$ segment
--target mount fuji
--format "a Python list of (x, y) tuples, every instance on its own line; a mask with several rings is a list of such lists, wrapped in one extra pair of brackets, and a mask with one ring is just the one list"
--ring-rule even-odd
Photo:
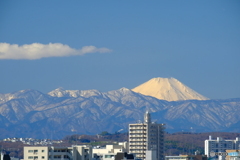
[(157, 77), (159, 78), (153, 78), (150, 80), (132, 89), (135, 92), (140, 93), (144, 95), (151, 96), (160, 99), (169, 101), (188, 100), (194, 99), (197, 100), (208, 100), (210, 99), (204, 96), (203, 96), (185, 85), (176, 79), (174, 78), (163, 78)]

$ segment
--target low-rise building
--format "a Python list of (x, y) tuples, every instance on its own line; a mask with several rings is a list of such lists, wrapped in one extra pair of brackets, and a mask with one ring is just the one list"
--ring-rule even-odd
[(11, 157), (7, 154), (5, 154), (2, 152), (0, 152), (0, 160), (19, 160), (19, 158)]
[(210, 135), (208, 140), (205, 140), (205, 155), (206, 155), (210, 158), (224, 159), (223, 157), (225, 156), (226, 150), (229, 150), (240, 149), (240, 140), (237, 136), (235, 140), (224, 140), (223, 138), (219, 137), (216, 138), (218, 139), (212, 139), (212, 138)]
[(240, 149), (238, 150), (226, 150), (227, 153), (226, 160), (240, 160)]
[(117, 154), (118, 153), (124, 153), (128, 151), (128, 143), (126, 142), (121, 142), (119, 143), (117, 144), (119, 145), (106, 145), (106, 147), (94, 147), (92, 152), (93, 154), (93, 158), (96, 160), (110, 160), (114, 159), (114, 158)]
[(25, 146), (24, 149), (24, 160), (92, 160), (92, 148), (87, 146), (76, 146), (78, 145), (70, 147), (66, 147), (40, 146)]
[(165, 156), (165, 160), (207, 160), (208, 159), (206, 155), (181, 155), (177, 156)]
[(115, 160), (134, 160), (135, 159), (133, 154), (129, 154), (125, 152), (126, 153), (117, 153), (115, 156)]

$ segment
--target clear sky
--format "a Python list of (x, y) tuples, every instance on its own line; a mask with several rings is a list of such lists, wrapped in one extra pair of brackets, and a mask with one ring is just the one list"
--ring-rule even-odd
[(24, 89), (35, 89), (45, 93), (60, 87), (67, 89), (81, 90), (96, 89), (103, 92), (118, 89), (125, 87), (131, 89), (154, 77), (174, 77), (197, 92), (212, 99), (240, 98), (240, 0), (234, 0), (201, 0), (197, 1), (187, 0), (182, 1), (176, 0), (157, 0), (153, 1), (131, 0), (114, 1), (110, 0), (75, 1), (57, 0), (43, 0), (39, 1), (25, 0), (0, 0), (0, 93), (8, 93)]

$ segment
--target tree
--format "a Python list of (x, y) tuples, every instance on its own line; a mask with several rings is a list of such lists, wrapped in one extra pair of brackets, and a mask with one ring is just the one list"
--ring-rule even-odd
[(99, 134), (103, 136), (110, 135), (112, 135), (106, 131), (104, 131)]

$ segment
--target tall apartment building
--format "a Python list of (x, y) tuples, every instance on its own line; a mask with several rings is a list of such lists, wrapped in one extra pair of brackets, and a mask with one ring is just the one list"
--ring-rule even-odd
[(92, 149), (91, 147), (83, 146), (62, 147), (39, 146), (25, 146), (24, 149), (24, 160), (92, 160)]
[[(210, 135), (208, 140), (205, 140), (205, 155), (209, 156), (207, 157), (216, 157), (214, 156), (213, 155), (213, 153), (219, 153), (226, 152), (226, 150), (239, 150), (240, 148), (240, 140), (237, 136), (235, 140), (224, 140), (223, 138), (219, 137), (216, 138), (218, 139), (212, 139), (212, 138)], [(219, 156), (215, 156), (217, 157)]]
[(144, 160), (147, 158), (145, 153), (150, 152), (152, 153), (147, 155), (151, 155), (151, 157), (156, 157), (157, 160), (163, 160), (164, 158), (164, 131), (165, 127), (164, 124), (159, 124), (152, 122), (151, 121), (151, 116), (149, 112), (146, 112), (144, 116), (144, 122), (137, 123), (135, 124), (129, 124), (129, 153), (134, 153), (136, 157), (136, 158)]

